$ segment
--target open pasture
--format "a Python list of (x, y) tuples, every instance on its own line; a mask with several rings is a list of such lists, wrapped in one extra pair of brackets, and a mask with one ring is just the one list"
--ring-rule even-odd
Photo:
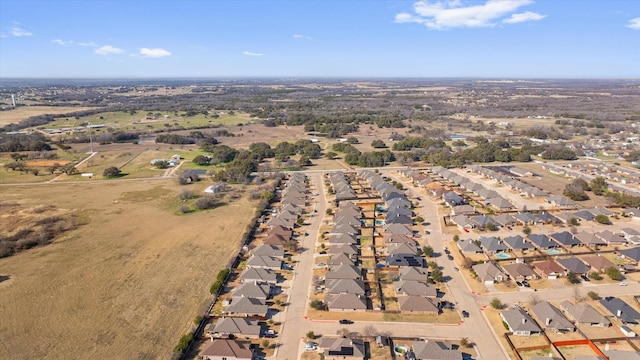
[(193, 324), (193, 318), (204, 311), (210, 297), (208, 289), (216, 274), (239, 249), (241, 236), (254, 211), (254, 204), (243, 195), (236, 201), (224, 200), (227, 205), (208, 211), (200, 211), (185, 215), (176, 215), (177, 194), (186, 187), (199, 193), (209, 184), (205, 182), (181, 188), (174, 179), (150, 181), (132, 181), (39, 185), (34, 186), (0, 187), (0, 198), (29, 207), (52, 204), (77, 214), (81, 226), (47, 246), (33, 249), (12, 257), (0, 259), (0, 274), (9, 278), (0, 283), (0, 359), (44, 358), (51, 359), (68, 359), (70, 354), (80, 354), (84, 358), (133, 359), (168, 359), (177, 341)]

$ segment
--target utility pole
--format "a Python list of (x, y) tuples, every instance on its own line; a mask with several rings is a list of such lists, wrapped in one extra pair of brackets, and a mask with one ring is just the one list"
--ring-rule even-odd
[(90, 153), (93, 154), (93, 146), (92, 131), (92, 127), (90, 122), (89, 121), (88, 128), (89, 126), (90, 136)]

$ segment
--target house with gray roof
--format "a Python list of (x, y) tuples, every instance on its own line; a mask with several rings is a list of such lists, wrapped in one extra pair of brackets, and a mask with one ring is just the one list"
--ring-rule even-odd
[(427, 297), (421, 296), (403, 295), (398, 297), (398, 302), (401, 313), (406, 313), (435, 314), (439, 314), (438, 304), (435, 300)]
[(514, 209), (515, 207), (512, 203), (502, 197), (498, 196), (487, 199), (485, 202), (486, 204), (487, 205), (499, 211), (508, 211)]
[(412, 210), (406, 207), (402, 206), (395, 206), (391, 207), (388, 207), (386, 210), (385, 216), (390, 217), (400, 215), (411, 217), (413, 214)]
[(509, 247), (515, 251), (522, 251), (526, 250), (533, 249), (533, 245), (527, 241), (520, 235), (514, 235), (516, 236), (504, 237), (503, 242), (507, 244)]
[(581, 244), (581, 242), (577, 239), (575, 239), (573, 235), (567, 231), (565, 231), (556, 233), (550, 235), (551, 239), (555, 241), (560, 245), (566, 248), (570, 248)]
[(339, 254), (341, 253), (345, 254), (354, 260), (357, 259), (358, 253), (359, 255), (359, 250), (355, 245), (351, 244), (336, 244), (328, 248), (327, 253), (331, 255), (335, 254)]
[(383, 227), (385, 233), (396, 234), (401, 234), (409, 236), (413, 236), (413, 230), (408, 226), (404, 224), (397, 224), (394, 223), (390, 224), (385, 224)]
[(405, 242), (403, 243), (392, 243), (387, 245), (387, 252), (389, 255), (406, 254), (411, 254), (416, 255), (418, 251), (417, 243), (413, 242)]
[(546, 235), (542, 234), (529, 234), (528, 237), (529, 241), (535, 245), (538, 249), (545, 250), (558, 247), (559, 245), (555, 242), (548, 238)]
[(411, 346), (415, 360), (462, 360), (463, 356), (462, 351), (458, 348), (454, 349), (451, 343), (442, 341), (428, 340), (414, 340)]
[(575, 238), (583, 244), (587, 246), (607, 245), (606, 244), (604, 240), (592, 233), (590, 233), (585, 231), (581, 231), (574, 235)]
[(505, 213), (494, 216), (494, 220), (501, 226), (504, 227), (508, 226), (512, 226), (516, 224), (516, 220), (512, 215)]
[(543, 212), (538, 214), (533, 215), (536, 223), (549, 224), (558, 224), (562, 223), (562, 221), (553, 215), (547, 212)]
[(339, 294), (344, 293), (360, 295), (365, 295), (365, 290), (364, 283), (359, 279), (329, 279), (331, 280), (326, 280), (325, 285), (327, 290), (329, 294)]
[(538, 279), (538, 276), (530, 265), (523, 263), (513, 263), (511, 264), (503, 265), (502, 267), (507, 274), (513, 279), (517, 281)]
[(617, 318), (621, 320), (625, 324), (640, 324), (640, 313), (624, 301), (618, 298), (614, 297), (607, 297), (600, 300), (600, 304), (606, 308), (609, 312)]
[(352, 265), (345, 264), (341, 264), (333, 267), (327, 272), (325, 276), (327, 280), (334, 279), (362, 279), (362, 271), (359, 267)]
[(253, 250), (253, 255), (256, 256), (269, 256), (279, 258), (283, 258), (284, 256), (284, 250), (282, 246), (264, 244), (257, 247)]
[(608, 230), (604, 230), (604, 231), (597, 232), (595, 235), (602, 239), (607, 245), (612, 246), (623, 245), (627, 243), (627, 240), (622, 236), (618, 234), (615, 234)]
[(497, 227), (500, 227), (500, 224), (496, 222), (493, 218), (485, 214), (481, 215), (479, 215), (471, 217), (470, 219), (478, 228), (483, 229), (487, 227), (487, 225), (491, 223)]
[(330, 256), (330, 257), (326, 262), (327, 265), (330, 266), (345, 264), (350, 265), (355, 265), (353, 260), (347, 255), (343, 253), (337, 253), (339, 254), (334, 254)]
[(490, 254), (494, 254), (506, 251), (507, 247), (503, 244), (501, 240), (493, 236), (489, 237), (485, 237), (481, 236), (479, 239), (481, 246), (486, 250), (484, 251)]
[(451, 216), (462, 215), (473, 215), (477, 213), (476, 209), (473, 206), (464, 204), (466, 205), (460, 205), (451, 207), (451, 211), (450, 212)]
[(277, 270), (281, 269), (282, 265), (282, 261), (276, 257), (270, 256), (259, 256), (253, 255), (246, 261), (246, 266), (250, 268), (257, 268)]
[(337, 224), (346, 224), (350, 225), (354, 227), (357, 227), (361, 226), (361, 221), (360, 219), (353, 216), (335, 216), (334, 219), (334, 223)]
[(433, 298), (437, 297), (438, 293), (437, 289), (426, 284), (422, 282), (410, 280), (401, 280), (393, 282), (394, 290), (397, 296), (406, 295), (411, 295), (431, 297)]
[(640, 247), (636, 247), (628, 249), (620, 250), (618, 251), (627, 258), (632, 260), (639, 264), (640, 260)]
[(482, 253), (482, 249), (473, 241), (469, 239), (462, 239), (455, 243), (457, 244), (457, 245), (463, 253)]
[(517, 223), (523, 225), (530, 225), (535, 223), (537, 219), (529, 212), (520, 212), (514, 215)]
[(500, 312), (500, 316), (507, 325), (510, 331), (517, 336), (522, 336), (539, 335), (542, 333), (542, 329), (537, 324), (525, 310), (519, 307), (515, 307), (508, 310)]
[(590, 212), (587, 210), (578, 210), (580, 211), (573, 212), (572, 215), (579, 220), (592, 221), (595, 219), (595, 215), (594, 215)]
[(259, 338), (261, 333), (261, 327), (258, 320), (241, 317), (223, 317), (218, 320), (209, 333), (214, 337), (227, 338), (231, 336), (238, 338)]
[(560, 195), (554, 195), (547, 198), (546, 201), (556, 207), (563, 208), (577, 208), (579, 205), (575, 202), (564, 196)]
[(451, 221), (457, 225), (460, 229), (472, 229), (476, 227), (476, 223), (469, 218), (468, 216), (464, 215), (457, 215), (452, 217), (451, 216)]
[(478, 275), (478, 279), (485, 283), (490, 283), (499, 282), (507, 279), (509, 277), (493, 262), (484, 262), (486, 263), (475, 264), (472, 268), (477, 275)]
[(544, 329), (558, 333), (563, 332), (573, 332), (576, 328), (558, 309), (546, 301), (542, 301), (530, 307), (532, 312)]
[(448, 191), (450, 192), (447, 192), (442, 195), (442, 199), (447, 205), (451, 207), (464, 204), (465, 202), (463, 197), (452, 191)]
[(561, 303), (561, 306), (564, 310), (577, 324), (582, 325), (586, 325), (604, 327), (608, 327), (612, 324), (606, 317), (601, 314), (594, 308), (588, 304), (574, 304), (566, 300)]
[(399, 269), (399, 279), (406, 281), (415, 281), (426, 282), (428, 278), (429, 273), (426, 268), (410, 267), (403, 267)]
[(365, 296), (351, 293), (340, 293), (338, 294), (328, 294), (325, 299), (325, 302), (329, 311), (353, 311), (362, 312), (367, 310), (367, 304)]
[(343, 223), (336, 223), (338, 224), (334, 224), (334, 225), (330, 231), (330, 234), (334, 235), (341, 234), (356, 235), (360, 233), (359, 227), (350, 225), (351, 224)]
[(233, 299), (231, 303), (223, 312), (224, 314), (231, 315), (243, 316), (248, 317), (255, 317), (266, 318), (268, 310), (268, 306), (263, 300), (247, 297), (243, 297), (241, 298)]
[(351, 339), (342, 337), (338, 338), (322, 337), (318, 346), (327, 360), (348, 359), (364, 359), (365, 355), (365, 346), (364, 341), (357, 339)]
[(577, 275), (584, 275), (588, 274), (591, 268), (581, 260), (575, 257), (571, 257), (567, 258), (556, 258), (556, 262), (561, 266), (568, 272), (572, 272)]
[(412, 225), (414, 221), (409, 217), (405, 215), (397, 214), (386, 213), (385, 219), (385, 223), (390, 224), (401, 224)]
[(238, 299), (244, 297), (249, 297), (261, 300), (266, 300), (271, 297), (272, 292), (272, 288), (270, 284), (261, 284), (257, 283), (247, 282), (238, 285), (234, 290), (232, 294), (232, 299)]
[(350, 245), (354, 245), (358, 243), (358, 241), (355, 235), (343, 233), (341, 234), (337, 234), (330, 236), (327, 240), (331, 245), (342, 244)]
[(595, 216), (601, 215), (608, 216), (612, 216), (615, 214), (614, 213), (607, 209), (603, 207), (595, 207), (587, 210)]
[(396, 254), (390, 255), (386, 257), (387, 266), (395, 267), (396, 266), (401, 267), (405, 266), (416, 267), (425, 267), (425, 259), (415, 254), (408, 254), (398, 253)]
[(411, 237), (404, 234), (385, 233), (383, 238), (384, 240), (385, 245), (388, 246), (392, 244), (409, 243), (415, 243), (415, 240)]
[(246, 283), (248, 282), (265, 283), (276, 285), (277, 281), (277, 274), (273, 270), (267, 269), (249, 268), (244, 270), (240, 276), (241, 280)]

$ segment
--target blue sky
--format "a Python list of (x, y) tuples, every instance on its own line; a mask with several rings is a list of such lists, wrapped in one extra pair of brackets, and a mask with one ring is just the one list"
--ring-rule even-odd
[(148, 77), (475, 77), (508, 78), (640, 78), (640, 0), (434, 0), (412, 1), (386, 0), (188, 0), (134, 1), (118, 0), (64, 1), (0, 0), (0, 78), (21, 77), (143, 78)]

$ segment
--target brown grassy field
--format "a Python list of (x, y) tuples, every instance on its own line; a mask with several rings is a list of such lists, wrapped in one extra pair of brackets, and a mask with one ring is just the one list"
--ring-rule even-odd
[[(125, 359), (168, 359), (180, 336), (188, 331), (209, 300), (208, 289), (216, 274), (239, 248), (239, 242), (254, 208), (245, 197), (213, 210), (176, 216), (177, 193), (182, 189), (174, 180), (141, 181), (8, 187), (0, 187), (0, 198), (32, 207), (43, 204), (53, 204), (62, 209), (69, 209), (79, 216), (80, 227), (49, 245), (27, 251), (16, 256), (0, 259), (0, 275), (10, 277), (0, 284), (0, 359), (44, 358), (51, 359), (86, 358)], [(199, 193), (207, 184), (203, 183), (192, 189)]]
[(92, 109), (89, 107), (74, 107), (52, 106), (25, 106), (21, 107), (18, 107), (14, 109), (0, 112), (0, 126), (2, 126), (13, 123), (17, 123), (28, 118), (28, 117), (45, 114), (61, 114)]

